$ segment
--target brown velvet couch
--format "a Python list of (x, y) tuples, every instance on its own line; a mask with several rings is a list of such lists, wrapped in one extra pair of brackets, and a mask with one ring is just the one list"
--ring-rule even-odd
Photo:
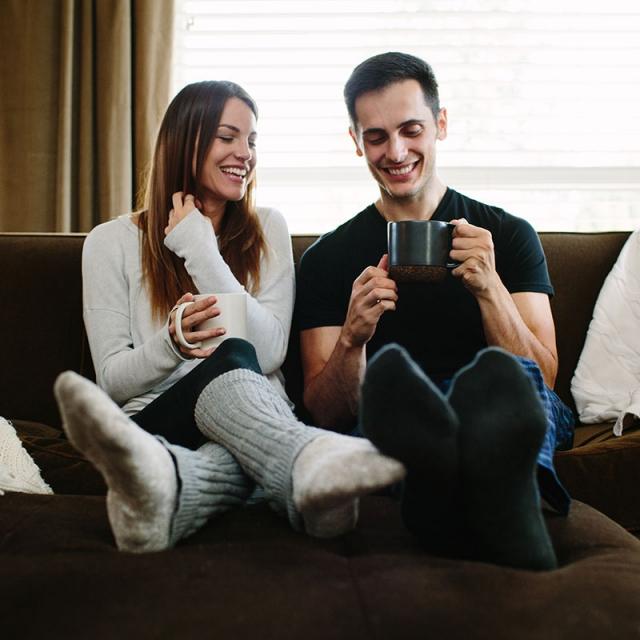
[[(569, 518), (546, 516), (561, 567), (553, 572), (537, 573), (430, 556), (419, 549), (400, 524), (397, 503), (377, 495), (363, 500), (358, 530), (336, 540), (319, 541), (294, 532), (263, 504), (246, 507), (220, 517), (170, 551), (140, 556), (116, 552), (106, 517), (104, 487), (100, 476), (64, 440), (51, 386), (58, 372), (69, 368), (93, 378), (93, 369), (82, 324), (80, 263), (83, 235), (0, 234), (0, 333), (3, 345), (0, 372), (0, 415), (10, 419), (57, 495), (39, 496), (12, 493), (0, 497), (0, 633), (3, 638), (302, 638), (306, 640), (338, 638), (635, 638), (640, 637), (640, 541), (629, 532), (640, 532), (640, 433), (636, 431), (615, 440), (610, 437), (610, 425), (578, 426), (574, 450), (557, 454), (557, 470), (575, 499)], [(628, 235), (627, 233), (541, 233), (556, 291), (553, 304), (560, 358), (557, 392), (571, 405), (569, 386), (599, 289)], [(292, 396), (300, 394), (299, 364), (293, 347), (286, 368)], [(312, 241), (312, 237), (295, 237), (296, 257)]]

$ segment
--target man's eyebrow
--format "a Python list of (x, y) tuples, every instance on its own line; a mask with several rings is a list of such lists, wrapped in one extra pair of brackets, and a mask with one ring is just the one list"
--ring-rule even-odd
[(387, 132), (382, 128), (369, 128), (365, 130), (363, 130), (362, 134), (363, 136), (373, 134), (383, 134)]
[[(425, 124), (423, 119), (409, 119), (399, 124), (398, 128), (402, 128), (408, 126), (417, 124), (421, 125)], [(387, 133), (383, 128), (372, 127), (365, 130), (362, 133), (363, 137), (365, 135)]]

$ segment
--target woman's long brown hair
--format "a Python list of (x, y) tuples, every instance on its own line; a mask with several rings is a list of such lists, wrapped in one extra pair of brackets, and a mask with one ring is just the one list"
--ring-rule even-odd
[[(141, 258), (144, 281), (149, 293), (154, 317), (163, 318), (185, 292), (197, 293), (194, 283), (184, 266), (184, 261), (164, 246), (165, 230), (172, 205), (172, 194), (181, 191), (201, 199), (201, 177), (204, 163), (218, 128), (226, 101), (233, 96), (245, 102), (257, 118), (257, 108), (253, 100), (240, 86), (228, 81), (205, 81), (187, 85), (172, 100), (162, 121), (156, 143), (142, 212), (138, 215), (138, 225), (141, 230)], [(250, 292), (256, 292), (260, 284), (260, 259), (267, 249), (263, 232), (255, 210), (254, 199), (255, 178), (247, 187), (244, 199), (227, 203), (218, 237), (219, 251), (235, 276)]]

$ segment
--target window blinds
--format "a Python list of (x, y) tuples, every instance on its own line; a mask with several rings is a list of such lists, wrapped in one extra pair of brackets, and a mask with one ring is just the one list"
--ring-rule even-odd
[(288, 218), (293, 231), (324, 231), (357, 212), (376, 197), (377, 191), (347, 134), (348, 121), (341, 90), (353, 67), (368, 56), (395, 49), (420, 56), (431, 64), (439, 81), (442, 105), (449, 111), (449, 137), (439, 145), (438, 166), (447, 183), (475, 197), (496, 203), (531, 220), (538, 228), (629, 228), (640, 223), (640, 4), (634, 1), (524, 0), (233, 0), (178, 0), (175, 89), (191, 81), (209, 78), (233, 80), (244, 86), (259, 103), (259, 202), (278, 206)]

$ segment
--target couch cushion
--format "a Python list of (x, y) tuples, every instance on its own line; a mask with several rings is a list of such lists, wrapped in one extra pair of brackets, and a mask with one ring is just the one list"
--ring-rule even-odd
[(0, 234), (0, 298), (3, 302), (0, 317), (0, 333), (3, 337), (2, 362), (0, 369), (0, 413), (12, 421), (18, 419), (38, 421), (54, 425), (60, 424), (52, 389), (56, 375), (66, 369), (72, 369), (89, 377), (93, 375), (82, 319), (81, 286), (81, 254), (84, 235), (44, 234)]
[(555, 466), (559, 477), (572, 496), (577, 499), (586, 502), (610, 517), (630, 531), (640, 532), (640, 500), (638, 494), (640, 483), (640, 428), (636, 427), (625, 431), (621, 437), (614, 436), (611, 423), (595, 425), (582, 425), (577, 428), (574, 446), (571, 450), (557, 452), (554, 458)]
[(84, 496), (29, 496), (10, 494), (4, 496), (0, 513), (0, 582), (4, 587), (0, 605), (3, 636), (26, 638), (61, 637), (124, 638), (156, 637), (179, 638), (303, 638), (307, 640), (378, 638), (506, 638), (510, 639), (635, 637), (640, 624), (640, 543), (608, 519), (584, 504), (575, 503), (569, 518), (551, 517), (548, 523), (561, 566), (557, 571), (539, 573), (434, 557), (423, 553), (401, 527), (397, 504), (384, 497), (363, 499), (361, 521), (356, 531), (337, 540), (315, 540), (294, 532), (263, 504), (235, 510), (215, 520), (171, 551), (141, 556), (116, 552), (107, 522), (103, 498)]

